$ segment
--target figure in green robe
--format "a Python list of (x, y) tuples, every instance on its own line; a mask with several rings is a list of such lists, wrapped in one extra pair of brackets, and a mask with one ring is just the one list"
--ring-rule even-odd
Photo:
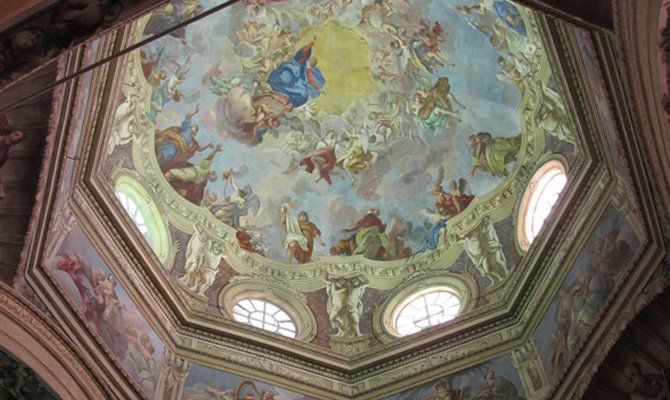
[(521, 134), (514, 137), (493, 137), (489, 132), (480, 132), (469, 137), (469, 141), (473, 151), (472, 168), (469, 176), (474, 177), (478, 169), (488, 172), (495, 177), (508, 175), (507, 164), (516, 160), (521, 144)]

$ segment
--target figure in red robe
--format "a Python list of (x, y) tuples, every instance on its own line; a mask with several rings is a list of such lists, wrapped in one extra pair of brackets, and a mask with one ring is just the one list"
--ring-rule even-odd
[(460, 179), (458, 184), (454, 179), (450, 183), (450, 193), (446, 193), (440, 184), (436, 184), (433, 192), (437, 199), (435, 206), (441, 215), (452, 217), (460, 213), (471, 203), (474, 198), (474, 196), (465, 193), (467, 186), (467, 181), (464, 179)]
[(56, 264), (56, 268), (68, 274), (72, 280), (79, 293), (83, 307), (82, 311), (85, 318), (95, 326), (97, 332), (101, 331), (102, 314), (106, 307), (105, 298), (100, 292), (95, 289), (96, 272), (87, 266), (76, 256), (67, 254), (63, 254)]
[(332, 185), (332, 180), (330, 175), (336, 164), (337, 158), (335, 153), (336, 135), (334, 131), (329, 131), (318, 143), (315, 150), (310, 152), (304, 157), (300, 163), (300, 166), (305, 166), (305, 171), (311, 174), (316, 169), (318, 169), (319, 177), (316, 181), (317, 183), (322, 179), (326, 181), (329, 185)]

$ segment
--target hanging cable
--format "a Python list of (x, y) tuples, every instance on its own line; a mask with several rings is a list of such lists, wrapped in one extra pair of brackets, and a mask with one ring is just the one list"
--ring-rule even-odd
[(229, 0), (187, 20), (181, 22), (162, 32), (140, 41), (116, 53), (106, 57), (87, 66), (80, 69), (72, 74), (59, 79), (51, 83), (40, 90), (11, 103), (0, 111), (0, 115), (17, 107), (23, 103), (48, 92), (53, 89), (96, 68), (144, 46), (175, 31), (207, 17), (224, 9), (225, 9), (241, 0)]

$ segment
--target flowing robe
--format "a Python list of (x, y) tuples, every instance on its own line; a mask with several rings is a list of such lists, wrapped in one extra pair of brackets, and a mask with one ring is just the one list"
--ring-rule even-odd
[(349, 149), (344, 157), (337, 161), (336, 165), (352, 174), (358, 174), (369, 165), (369, 163), (372, 158), (372, 154), (364, 149), (362, 143), (356, 143)]
[(293, 107), (298, 107), (304, 105), (309, 99), (318, 97), (322, 88), (325, 84), (325, 80), (319, 68), (315, 66), (311, 67), (308, 65), (312, 52), (313, 42), (298, 50), (292, 61), (285, 62), (281, 64), (269, 74), (268, 82), (275, 92), (288, 98)]
[(314, 245), (314, 236), (321, 236), (321, 233), (314, 223), (307, 221), (300, 221), (299, 223), (300, 229), (307, 242), (307, 249), (303, 249), (303, 248), (299, 246), (295, 249), (294, 256), (297, 262), (301, 264), (310, 262), (313, 253)]
[(506, 23), (506, 25), (520, 35), (525, 36), (527, 35), (525, 24), (519, 10), (513, 4), (508, 1), (502, 0), (494, 0), (493, 7), (496, 15)]
[(300, 166), (305, 166), (305, 171), (308, 173), (312, 173), (318, 164), (319, 170), (320, 178), (324, 179), (329, 185), (332, 185), (332, 180), (329, 173), (334, 169), (337, 161), (337, 158), (334, 147), (334, 143), (328, 142), (323, 138), (317, 145), (316, 150), (310, 152), (300, 161)]
[(195, 153), (199, 146), (191, 132), (192, 124), (191, 118), (185, 118), (179, 127), (175, 126), (162, 130), (156, 130), (155, 144), (155, 148), (157, 159), (162, 171), (165, 172), (171, 169), (185, 166), (185, 165)]
[(355, 245), (352, 255), (362, 255), (367, 258), (372, 259), (395, 259), (398, 250), (396, 245), (390, 241), (385, 232), (386, 227), (376, 215), (369, 213), (359, 220), (353, 228), (348, 230), (351, 232), (358, 231), (351, 239)]
[(513, 137), (495, 137), (490, 139), (484, 143), (479, 143), (473, 155), (473, 165), (489, 172), (495, 177), (500, 176), (506, 176), (508, 172), (505, 166), (510, 162), (515, 161), (521, 144), (521, 135)]
[(180, 168), (176, 168), (169, 171), (173, 178), (170, 183), (177, 191), (182, 190), (186, 190), (185, 198), (195, 204), (200, 205), (203, 199), (206, 186), (212, 163), (212, 158), (205, 158), (200, 161), (199, 165), (195, 166), (191, 165)]

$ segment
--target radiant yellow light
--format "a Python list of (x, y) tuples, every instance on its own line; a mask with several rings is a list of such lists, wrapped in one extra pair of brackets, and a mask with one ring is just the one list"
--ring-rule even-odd
[(351, 103), (361, 97), (368, 97), (374, 89), (375, 83), (370, 72), (369, 48), (366, 40), (353, 29), (342, 26), (332, 21), (323, 26), (316, 26), (305, 28), (301, 32), (300, 48), (316, 38), (312, 57), (318, 58), (318, 66), (321, 70), (326, 80), (324, 90), (315, 103), (315, 109), (333, 114), (340, 114), (348, 109)]

